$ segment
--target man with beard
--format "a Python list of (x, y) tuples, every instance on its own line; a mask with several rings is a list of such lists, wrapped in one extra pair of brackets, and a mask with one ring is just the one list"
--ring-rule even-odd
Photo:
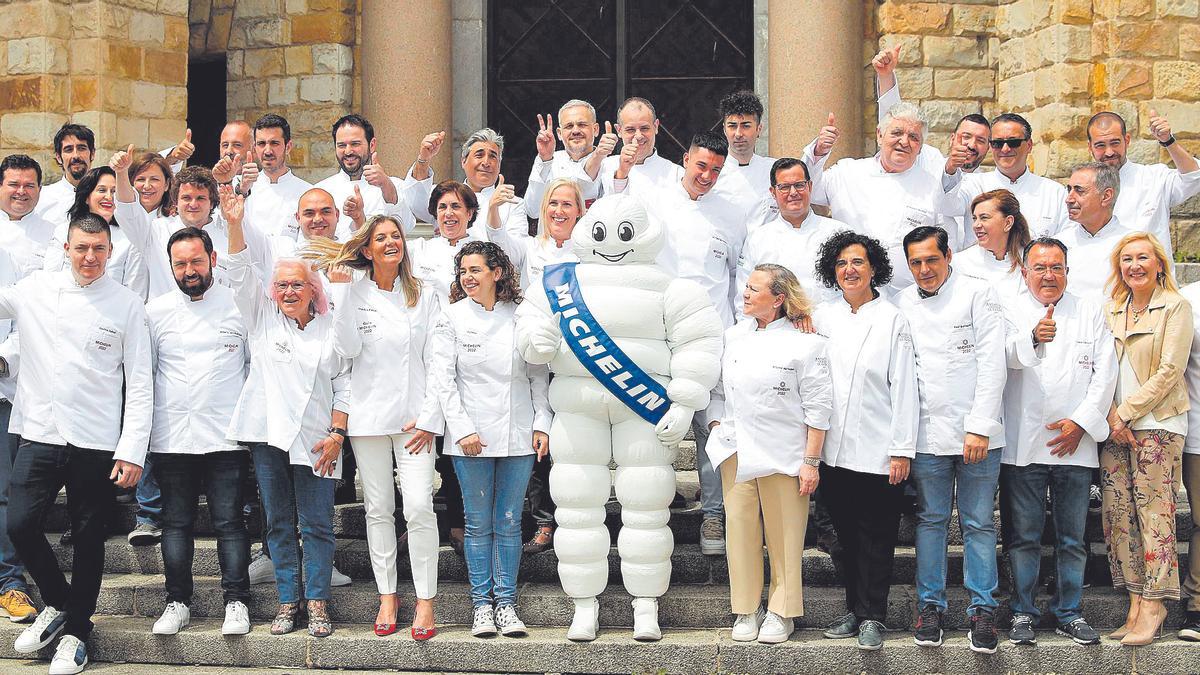
[(67, 212), (75, 200), (75, 189), (79, 182), (91, 168), (95, 150), (95, 135), (91, 129), (82, 125), (70, 123), (62, 126), (56, 133), (53, 140), (55, 161), (63, 172), (62, 179), (41, 189), (41, 196), (35, 209), (35, 214), (56, 225), (67, 220)]
[(599, 196), (599, 184), (586, 169), (587, 161), (595, 153), (597, 157), (592, 175), (599, 167), (599, 161), (610, 154), (616, 143), (616, 137), (611, 128), (611, 123), (606, 123), (606, 134), (602, 137), (600, 147), (592, 148), (599, 130), (594, 107), (586, 101), (572, 98), (559, 109), (557, 135), (563, 144), (563, 150), (555, 150), (554, 134), (551, 130), (551, 115), (538, 115), (539, 131), (534, 142), (537, 153), (528, 181), (525, 196), (529, 211), (539, 215), (546, 186), (556, 178), (572, 178), (579, 184), (585, 203), (589, 204)]
[(152, 470), (162, 492), (162, 548), (167, 596), (166, 608), (153, 627), (153, 634), (172, 635), (189, 624), (192, 595), (193, 532), (199, 493), (204, 491), (216, 534), (226, 610), (222, 634), (241, 635), (250, 632), (247, 604), (250, 593), (248, 572), (249, 544), (242, 512), (250, 458), (245, 448), (226, 439), (226, 428), (244, 384), (248, 354), (244, 322), (229, 288), (214, 284), (213, 272), (217, 258), (212, 240), (205, 230), (187, 226), (172, 233), (166, 246), (177, 291), (157, 297), (147, 305), (154, 358), (154, 407), (150, 451), (153, 455)]
[(317, 183), (316, 187), (323, 189), (333, 197), (335, 204), (342, 205), (342, 215), (337, 228), (346, 236), (354, 226), (346, 203), (357, 194), (361, 197), (364, 216), (388, 215), (398, 219), (406, 233), (411, 232), (418, 217), (425, 211), (433, 185), (430, 161), (439, 151), (445, 139), (445, 132), (436, 132), (424, 136), (415, 162), (411, 165), (404, 180), (389, 176), (381, 165), (373, 125), (365, 118), (354, 113), (339, 118), (333, 125), (331, 132), (339, 171)]
[(312, 185), (296, 176), (287, 165), (287, 157), (292, 148), (291, 129), (287, 119), (273, 113), (268, 113), (257, 120), (253, 128), (254, 149), (265, 180), (259, 179), (249, 185), (245, 178), (246, 162), (243, 166), (243, 180), (239, 187), (239, 192), (247, 197), (245, 204), (246, 215), (269, 233), (295, 237), (298, 231), (295, 223), (290, 217), (299, 199)]

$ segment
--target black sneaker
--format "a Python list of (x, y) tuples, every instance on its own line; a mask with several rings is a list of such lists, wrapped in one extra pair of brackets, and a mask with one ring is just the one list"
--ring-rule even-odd
[(998, 636), (995, 625), (994, 615), (992, 611), (987, 609), (979, 609), (970, 619), (971, 628), (968, 633), (969, 648), (973, 651), (978, 653), (995, 654), (998, 648)]
[(858, 634), (858, 646), (860, 650), (871, 651), (879, 650), (883, 645), (883, 636), (885, 628), (881, 622), (869, 619), (862, 622)]
[(1102, 492), (1100, 486), (1096, 485), (1091, 485), (1089, 489), (1089, 495), (1088, 510), (1092, 513), (1100, 513), (1102, 509)]
[(1056, 633), (1069, 637), (1078, 644), (1083, 645), (1094, 645), (1100, 643), (1100, 634), (1094, 629), (1081, 617), (1066, 624), (1060, 624), (1056, 629)]
[(1179, 639), (1191, 642), (1200, 642), (1200, 612), (1188, 611), (1185, 614), (1185, 620), (1178, 632)]
[(927, 605), (919, 612), (914, 636), (915, 642), (918, 646), (933, 647), (940, 647), (943, 642), (943, 614), (935, 605)]
[(836, 639), (843, 639), (857, 636), (859, 632), (859, 621), (853, 613), (849, 613), (844, 616), (837, 619), (830, 624), (823, 633), (825, 638)]
[(1025, 614), (1014, 614), (1012, 621), (1012, 626), (1008, 634), (1010, 643), (1021, 645), (1036, 645), (1036, 633), (1034, 629), (1034, 619), (1031, 615)]

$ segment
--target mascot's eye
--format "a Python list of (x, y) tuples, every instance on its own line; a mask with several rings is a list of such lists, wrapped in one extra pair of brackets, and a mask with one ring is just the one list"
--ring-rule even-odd
[(606, 226), (601, 222), (597, 222), (593, 225), (592, 232), (592, 236), (595, 242), (602, 242), (605, 240), (607, 233)]
[(626, 242), (630, 241), (634, 236), (635, 232), (631, 223), (627, 222), (623, 222), (619, 224), (617, 233), (620, 240)]

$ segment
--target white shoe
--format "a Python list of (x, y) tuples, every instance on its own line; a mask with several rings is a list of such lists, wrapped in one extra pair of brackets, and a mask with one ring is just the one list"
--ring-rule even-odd
[(732, 640), (740, 642), (748, 642), (756, 640), (759, 635), (760, 626), (763, 624), (764, 618), (763, 608), (758, 607), (753, 614), (739, 614), (732, 627)]
[(85, 644), (75, 636), (65, 635), (60, 639), (49, 668), (50, 675), (74, 675), (83, 671), (89, 663)]
[(494, 618), (497, 627), (501, 635), (506, 636), (523, 636), (527, 634), (527, 627), (520, 619), (517, 614), (513, 605), (507, 604), (495, 607)]
[(567, 633), (567, 640), (583, 642), (596, 640), (599, 626), (598, 618), (599, 614), (599, 605), (596, 597), (574, 600), (575, 609), (573, 618)]
[(14, 643), (14, 651), (23, 654), (33, 653), (45, 647), (58, 638), (65, 626), (66, 614), (47, 604), (33, 623), (19, 634)]
[(250, 563), (248, 568), (249, 584), (254, 585), (275, 582), (274, 566), (272, 560), (264, 554), (260, 552)]
[(342, 587), (351, 585), (352, 579), (339, 571), (336, 567), (332, 567), (331, 583), (330, 581), (332, 587)]
[(790, 618), (784, 618), (772, 612), (768, 611), (760, 627), (757, 639), (758, 643), (769, 644), (781, 643), (787, 641), (794, 630), (794, 621)]
[(226, 604), (225, 613), (225, 617), (222, 628), (222, 635), (244, 635), (250, 632), (251, 626), (247, 607), (242, 601), (232, 601)]
[(497, 634), (497, 628), (494, 616), (494, 608), (490, 605), (480, 605), (474, 609), (473, 619), (471, 633), (474, 637), (489, 637)]
[(175, 635), (183, 628), (190, 624), (190, 610), (188, 606), (179, 602), (169, 602), (161, 616), (153, 625), (152, 633), (158, 635)]
[(633, 638), (640, 641), (659, 641), (662, 636), (658, 621), (658, 607), (657, 598), (647, 598), (637, 597), (632, 600), (633, 613), (634, 617)]

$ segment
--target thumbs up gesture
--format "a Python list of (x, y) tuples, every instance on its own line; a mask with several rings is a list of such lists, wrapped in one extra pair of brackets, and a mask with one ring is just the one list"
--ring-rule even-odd
[(422, 163), (427, 163), (433, 157), (437, 155), (444, 142), (446, 135), (446, 131), (441, 131), (428, 134), (423, 138), (418, 154), (418, 161)]
[(1169, 121), (1164, 117), (1160, 116), (1156, 110), (1152, 109), (1149, 112), (1150, 117), (1149, 124), (1151, 133), (1158, 142), (1163, 143), (1168, 142), (1172, 137), (1172, 131)]
[(974, 161), (977, 155), (974, 150), (961, 143), (959, 137), (956, 135), (953, 140), (945, 167), (945, 172), (950, 176), (964, 166)]
[(253, 161), (250, 153), (248, 150), (242, 160), (240, 172), (241, 178), (241, 182), (239, 186), (239, 192), (244, 195), (248, 195), (253, 184), (259, 176), (260, 170), (257, 164)]
[(128, 171), (132, 163), (132, 157), (134, 150), (134, 145), (130, 144), (126, 150), (116, 152), (111, 157), (109, 161), (109, 166), (116, 174), (124, 174)]
[(549, 161), (552, 159), (556, 144), (552, 129), (553, 117), (549, 114), (545, 115), (537, 114), (539, 129), (535, 139), (535, 144), (539, 158), (543, 161)]
[(604, 133), (601, 137), (594, 152), (602, 158), (610, 156), (620, 139), (614, 131), (612, 122), (606, 120)]
[(192, 132), (190, 128), (185, 131), (185, 137), (172, 149), (167, 158), (171, 164), (181, 163), (187, 161), (194, 153), (195, 147), (192, 141)]
[(628, 176), (632, 168), (636, 163), (639, 147), (639, 142), (635, 136), (631, 141), (623, 146), (620, 156), (620, 165), (618, 169), (618, 178), (624, 178)]
[(901, 50), (901, 46), (897, 44), (890, 49), (882, 49), (872, 60), (871, 64), (878, 75), (883, 76), (893, 73), (899, 63), (899, 54)]
[(828, 155), (830, 151), (840, 136), (840, 132), (837, 127), (834, 114), (829, 112), (826, 126), (822, 127), (817, 137), (814, 152), (815, 156), (819, 158)]
[(1046, 314), (1038, 322), (1034, 328), (1033, 333), (1033, 338), (1036, 344), (1040, 344), (1052, 342), (1055, 336), (1056, 330), (1056, 325), (1053, 317), (1054, 309), (1054, 305), (1052, 304), (1047, 306)]
[(516, 202), (515, 190), (514, 186), (505, 182), (504, 174), (500, 174), (494, 193), (492, 196), (489, 208), (496, 209), (502, 204)]
[(376, 187), (383, 188), (385, 183), (391, 182), (386, 172), (379, 163), (378, 152), (372, 152), (369, 164), (364, 167), (363, 174), (363, 178), (367, 183)]
[(343, 214), (352, 220), (356, 229), (365, 222), (364, 201), (357, 183), (353, 185), (353, 194), (346, 199), (343, 204)]

